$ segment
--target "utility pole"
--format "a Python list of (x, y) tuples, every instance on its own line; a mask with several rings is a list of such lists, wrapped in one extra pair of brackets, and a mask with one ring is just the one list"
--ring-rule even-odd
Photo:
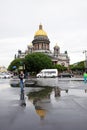
[(87, 50), (84, 50), (83, 52), (85, 55), (85, 62), (84, 60), (85, 71), (87, 71)]

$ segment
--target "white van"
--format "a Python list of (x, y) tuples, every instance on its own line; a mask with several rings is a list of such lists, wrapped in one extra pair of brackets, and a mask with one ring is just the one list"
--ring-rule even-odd
[(58, 70), (56, 69), (42, 69), (44, 70), (40, 70), (42, 71), (35, 76), (38, 77), (40, 78), (41, 77), (57, 77), (58, 75)]

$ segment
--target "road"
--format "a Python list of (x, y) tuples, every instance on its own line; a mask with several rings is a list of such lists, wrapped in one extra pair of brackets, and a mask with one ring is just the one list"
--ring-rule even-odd
[[(28, 129), (37, 130), (77, 130), (87, 130), (87, 91), (86, 93), (87, 84), (86, 84), (82, 81), (58, 81), (57, 87), (56, 85), (51, 91), (49, 101), (47, 99), (38, 102), (38, 105), (41, 106), (42, 110), (43, 111), (36, 110), (35, 106), (33, 102), (33, 99), (29, 99), (27, 96), (27, 93), (34, 92), (34, 91), (38, 91), (40, 90), (39, 86), (38, 88), (31, 87), (27, 88), (25, 88), (25, 97), (26, 107), (21, 106), (20, 103), (20, 88), (11, 87), (8, 80), (3, 79), (3, 80), (0, 81), (0, 130), (30, 130)], [(57, 88), (61, 88), (60, 95), (61, 96), (55, 96), (55, 91)], [(51, 82), (55, 84), (54, 79), (50, 79), (52, 80), (48, 82)], [(42, 118), (41, 119), (41, 114), (44, 114), (44, 117)], [(68, 89), (68, 92), (65, 91), (65, 89)], [(45, 78), (45, 83), (47, 82)]]

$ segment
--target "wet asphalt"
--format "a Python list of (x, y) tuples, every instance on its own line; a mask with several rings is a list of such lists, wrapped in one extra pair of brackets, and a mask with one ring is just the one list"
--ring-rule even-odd
[[(11, 87), (10, 84), (9, 80), (5, 79), (1, 80), (0, 78), (0, 130), (87, 130), (87, 93), (86, 88), (87, 90), (87, 84), (82, 81), (60, 81), (53, 79), (46, 79), (40, 79), (40, 83), (44, 80), (43, 82), (47, 83), (47, 85), (50, 81), (50, 84), (54, 85), (54, 87), (51, 92), (50, 94), (50, 98), (47, 97), (43, 100), (39, 100), (36, 105), (34, 104), (33, 99), (34, 98), (28, 98), (27, 94), (31, 92), (38, 91), (42, 88), (35, 88), (33, 87), (25, 88), (25, 100), (26, 106), (21, 106), (20, 93), (20, 88), (15, 87)], [(56, 94), (57, 90), (57, 88), (60, 88), (60, 95)], [(68, 89), (68, 92), (64, 90)], [(37, 108), (35, 107), (40, 106)]]

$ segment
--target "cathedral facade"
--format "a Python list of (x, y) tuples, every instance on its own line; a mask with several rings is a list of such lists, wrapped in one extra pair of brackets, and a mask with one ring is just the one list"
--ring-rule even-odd
[(24, 58), (25, 56), (25, 55), (35, 52), (39, 52), (47, 54), (52, 60), (53, 64), (58, 64), (62, 65), (66, 67), (69, 67), (70, 60), (68, 54), (66, 50), (64, 53), (60, 53), (60, 47), (56, 44), (53, 49), (54, 49), (53, 52), (51, 52), (50, 47), (50, 41), (47, 35), (47, 34), (43, 29), (42, 25), (40, 23), (39, 28), (35, 33), (34, 38), (32, 42), (33, 43), (30, 43), (27, 47), (27, 49), (24, 53), (19, 50), (18, 52), (18, 56), (16, 57), (20, 58)]

